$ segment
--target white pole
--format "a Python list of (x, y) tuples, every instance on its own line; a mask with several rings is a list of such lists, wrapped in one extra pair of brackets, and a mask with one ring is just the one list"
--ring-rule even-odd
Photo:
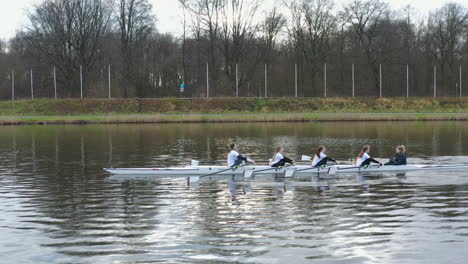
[(207, 89), (206, 94), (208, 99), (209, 97), (209, 65), (207, 62), (206, 67), (206, 75), (207, 79), (206, 77), (207, 81)]
[(54, 83), (54, 96), (56, 100), (57, 98), (57, 90), (56, 75), (56, 68), (55, 65), (53, 69)]
[(31, 68), (30, 72), (31, 90), (31, 97), (32, 101), (34, 99), (33, 86), (33, 71)]
[(379, 83), (380, 90), (379, 97), (382, 98), (382, 66), (383, 65), (379, 64), (379, 76), (380, 76), (379, 80), (380, 84)]
[(12, 70), (12, 76), (11, 74), (12, 78), (12, 101), (16, 100), (15, 99), (15, 93), (14, 89), (15, 83), (14, 84), (15, 79), (14, 81), (15, 76), (14, 74), (14, 70)]
[(239, 84), (238, 69), (238, 64), (236, 64), (236, 97), (240, 96), (239, 95)]
[(434, 65), (434, 88), (433, 86), (434, 90), (434, 98), (436, 98), (437, 92), (437, 85), (436, 81), (437, 77), (436, 65)]
[(327, 65), (325, 62), (324, 67), (324, 97), (327, 97)]
[(297, 91), (297, 84), (298, 86), (297, 81), (298, 81), (297, 78), (297, 64), (295, 64), (295, 97), (296, 97), (298, 96)]
[(265, 98), (267, 98), (267, 89), (268, 81), (267, 68), (267, 64), (265, 64)]
[(354, 68), (354, 64), (352, 64), (352, 96), (354, 99), (355, 95), (355, 83)]
[(409, 64), (407, 64), (407, 70), (406, 68), (407, 72), (406, 70), (407, 76), (406, 84), (407, 88), (407, 98), (409, 98)]
[(460, 66), (459, 69), (459, 81), (460, 93), (460, 97), (462, 97), (462, 66)]
[(111, 64), (109, 64), (108, 69), (108, 98), (111, 99)]
[(83, 99), (83, 85), (82, 70), (82, 66), (80, 66), (80, 98)]

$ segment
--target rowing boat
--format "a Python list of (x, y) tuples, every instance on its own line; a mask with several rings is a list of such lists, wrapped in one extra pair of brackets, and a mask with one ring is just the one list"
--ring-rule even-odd
[(275, 168), (265, 165), (253, 165), (245, 166), (234, 169), (227, 166), (191, 166), (179, 167), (157, 168), (105, 168), (104, 170), (112, 174), (121, 175), (151, 175), (184, 176), (217, 175), (240, 175), (249, 176), (253, 174), (283, 174), (286, 176), (291, 176), (295, 174), (314, 173), (326, 173), (330, 174), (343, 173), (376, 172), (397, 172), (420, 171), (439, 170), (443, 171), (460, 170), (464, 170), (468, 169), (468, 165), (463, 164), (459, 165), (382, 165), (384, 166), (373, 165), (365, 167), (356, 167), (352, 165), (338, 165), (323, 167), (312, 167), (309, 165), (303, 165), (287, 166), (280, 168)]

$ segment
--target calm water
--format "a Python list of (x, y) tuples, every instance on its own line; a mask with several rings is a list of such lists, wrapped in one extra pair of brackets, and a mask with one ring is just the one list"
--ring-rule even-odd
[(468, 163), (468, 122), (373, 122), (367, 123), (201, 124), (155, 125), (36, 126), (0, 127), (0, 263), (272, 263), (418, 263), (468, 263), (468, 172), (445, 172), (369, 175), (347, 175), (319, 178), (315, 175), (288, 179), (261, 177), (246, 180), (222, 178), (206, 181), (194, 186), (188, 186), (183, 178), (152, 178), (110, 177), (101, 167), (137, 167), (185, 164), (192, 158), (204, 161), (224, 160), (229, 142), (237, 141), (245, 153), (258, 160), (268, 159), (276, 145), (285, 145), (288, 156), (296, 158), (301, 154), (310, 154), (315, 145), (324, 144), (329, 147), (329, 154), (341, 160), (353, 158), (363, 144), (371, 144), (373, 157), (385, 159), (392, 154), (395, 144), (406, 144), (413, 163)]

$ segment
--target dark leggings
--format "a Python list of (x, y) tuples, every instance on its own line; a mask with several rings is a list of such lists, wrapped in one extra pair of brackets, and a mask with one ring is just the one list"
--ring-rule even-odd
[(272, 167), (281, 167), (285, 165), (287, 163), (288, 163), (292, 164), (293, 162), (292, 160), (286, 157), (282, 157), (284, 158), (282, 159), (276, 163), (271, 166)]
[(236, 167), (242, 164), (242, 160), (243, 161), (247, 162), (247, 158), (241, 155), (239, 155), (234, 163), (231, 167)]
[(371, 158), (370, 158), (366, 159), (366, 160), (362, 162), (361, 167), (364, 166), (369, 166), (371, 162), (373, 163), (380, 164), (380, 162), (375, 160), (376, 159)]
[(326, 165), (328, 161), (335, 162), (337, 161), (329, 157), (326, 157), (324, 158), (315, 165), (315, 167), (325, 166)]

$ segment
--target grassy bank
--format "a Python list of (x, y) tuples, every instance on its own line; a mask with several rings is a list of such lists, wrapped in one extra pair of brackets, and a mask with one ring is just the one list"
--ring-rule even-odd
[(92, 114), (96, 115), (119, 114), (139, 114), (143, 113), (150, 114), (158, 113), (162, 114), (191, 113), (274, 113), (279, 112), (290, 113), (383, 113), (424, 112), (428, 113), (441, 112), (468, 112), (468, 98), (407, 98), (358, 98), (277, 98), (266, 99), (258, 98), (224, 98), (202, 99), (184, 99), (168, 98), (166, 99), (87, 99), (83, 100), (73, 99), (49, 99), (6, 101), (0, 102), (0, 115), (5, 116), (38, 115), (87, 115)]
[(349, 98), (274, 98), (270, 99), (246, 98), (181, 99), (170, 98), (166, 99), (87, 99), (83, 100), (71, 99), (60, 99), (20, 100), (12, 102), (0, 102), (0, 124), (70, 123), (145, 123), (168, 122), (250, 122), (297, 121), (353, 121), (440, 120), (468, 120), (468, 98), (384, 98), (380, 99), (372, 98), (361, 98), (357, 99)]

